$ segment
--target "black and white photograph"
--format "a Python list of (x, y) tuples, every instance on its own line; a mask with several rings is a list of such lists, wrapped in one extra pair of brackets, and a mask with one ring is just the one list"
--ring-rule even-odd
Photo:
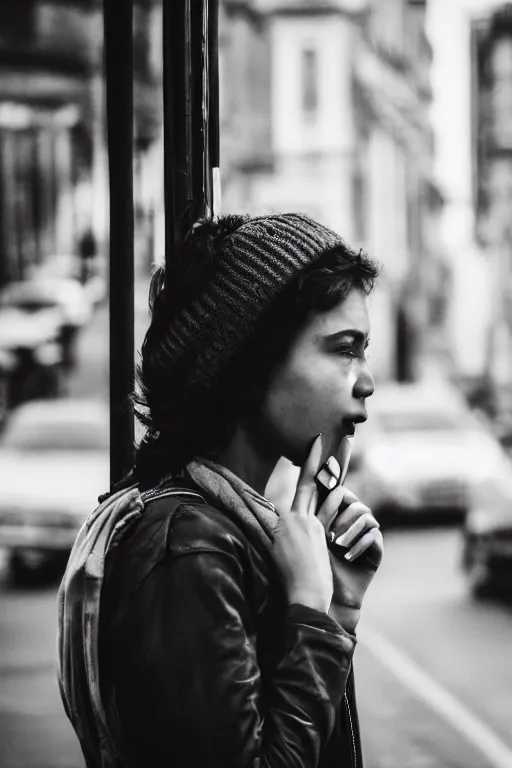
[(0, 0), (0, 768), (512, 768), (512, 3), (507, 0)]

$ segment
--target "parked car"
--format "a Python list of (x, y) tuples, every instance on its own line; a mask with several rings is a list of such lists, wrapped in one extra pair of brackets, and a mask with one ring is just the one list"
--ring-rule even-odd
[(51, 278), (47, 277), (9, 283), (0, 292), (0, 307), (6, 307), (18, 309), (38, 318), (41, 314), (50, 309), (58, 312), (60, 316), (60, 340), (63, 350), (63, 359), (65, 366), (70, 367), (74, 361), (74, 351), (77, 332), (90, 320), (92, 313), (92, 307), (83, 288), (77, 280), (65, 278)]
[(108, 407), (102, 401), (59, 399), (33, 401), (17, 408), (10, 416), (0, 442), (0, 546), (8, 549), (14, 579), (23, 580), (44, 566), (59, 563), (67, 557), (81, 525), (97, 503), (97, 497), (109, 487), (109, 428)]
[(35, 317), (15, 307), (0, 307), (0, 354), (8, 364), (2, 367), (3, 388), (5, 395), (5, 409), (7, 410), (20, 404), (26, 400), (46, 396), (57, 396), (61, 389), (63, 367), (62, 350), (60, 343), (61, 321), (59, 312), (53, 307), (44, 308)]
[(470, 507), (463, 526), (463, 541), (462, 564), (472, 594), (479, 599), (501, 594), (512, 596), (512, 462), (508, 461), (497, 466), (494, 476), (474, 485), (470, 500)]
[(71, 279), (80, 283), (90, 304), (95, 305), (100, 303), (107, 298), (107, 260), (104, 255), (97, 254), (94, 258), (88, 259), (85, 267), (83, 261), (77, 254), (58, 254), (49, 256), (43, 263), (33, 266), (30, 271), (30, 278), (36, 280), (41, 279)]
[(505, 451), (482, 419), (470, 411), (463, 397), (448, 384), (392, 384), (380, 384), (367, 403), (368, 422), (359, 426), (353, 442), (354, 450), (347, 485), (369, 505), (378, 517), (414, 515), (433, 512), (463, 517), (468, 510), (470, 488), (474, 482), (492, 475), (494, 468), (505, 459)]

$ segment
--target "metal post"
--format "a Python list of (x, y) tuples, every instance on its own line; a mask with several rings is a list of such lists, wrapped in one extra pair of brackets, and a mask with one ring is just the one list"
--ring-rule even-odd
[(109, 162), (110, 200), (110, 263), (109, 267), (110, 327), (110, 467), (111, 483), (117, 482), (132, 466), (134, 455), (134, 434), (133, 411), (130, 400), (134, 381), (134, 261), (133, 169), (133, 0), (104, 0), (104, 34), (106, 78), (107, 131)]
[(218, 34), (219, 0), (209, 0), (208, 23), (208, 54), (209, 76), (209, 118), (208, 122), (209, 142), (209, 155), (206, 172), (207, 176), (212, 181), (211, 195), (209, 200), (212, 213), (216, 215), (220, 213), (220, 142), (219, 89), (219, 69)]
[(213, 200), (212, 160), (218, 164), (217, 13), (219, 0), (181, 0), (163, 0), (164, 103), (164, 171), (166, 246), (166, 259), (171, 258), (173, 247), (198, 217), (212, 214)]

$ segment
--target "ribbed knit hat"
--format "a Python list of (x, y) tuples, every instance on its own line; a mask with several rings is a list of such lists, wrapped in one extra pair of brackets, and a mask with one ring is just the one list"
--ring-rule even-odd
[(178, 365), (186, 357), (190, 370), (188, 386), (207, 389), (218, 377), (227, 363), (252, 335), (262, 313), (295, 275), (327, 251), (337, 246), (348, 247), (340, 235), (303, 214), (285, 213), (242, 219), (243, 223), (223, 237), (216, 261), (216, 268), (207, 284), (193, 300), (174, 316), (166, 335), (166, 348)]

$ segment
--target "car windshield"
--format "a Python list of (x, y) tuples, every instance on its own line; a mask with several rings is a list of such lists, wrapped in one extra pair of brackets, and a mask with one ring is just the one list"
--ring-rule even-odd
[(2, 441), (2, 446), (8, 449), (32, 451), (71, 451), (75, 450), (84, 451), (103, 449), (108, 449), (108, 434), (104, 426), (94, 422), (76, 421), (47, 422), (41, 419), (28, 421), (24, 420), (15, 421), (7, 428)]
[(453, 431), (461, 429), (463, 421), (461, 417), (454, 413), (441, 412), (437, 411), (407, 412), (398, 412), (392, 412), (380, 413), (378, 417), (380, 422), (385, 430), (391, 432), (434, 431)]

